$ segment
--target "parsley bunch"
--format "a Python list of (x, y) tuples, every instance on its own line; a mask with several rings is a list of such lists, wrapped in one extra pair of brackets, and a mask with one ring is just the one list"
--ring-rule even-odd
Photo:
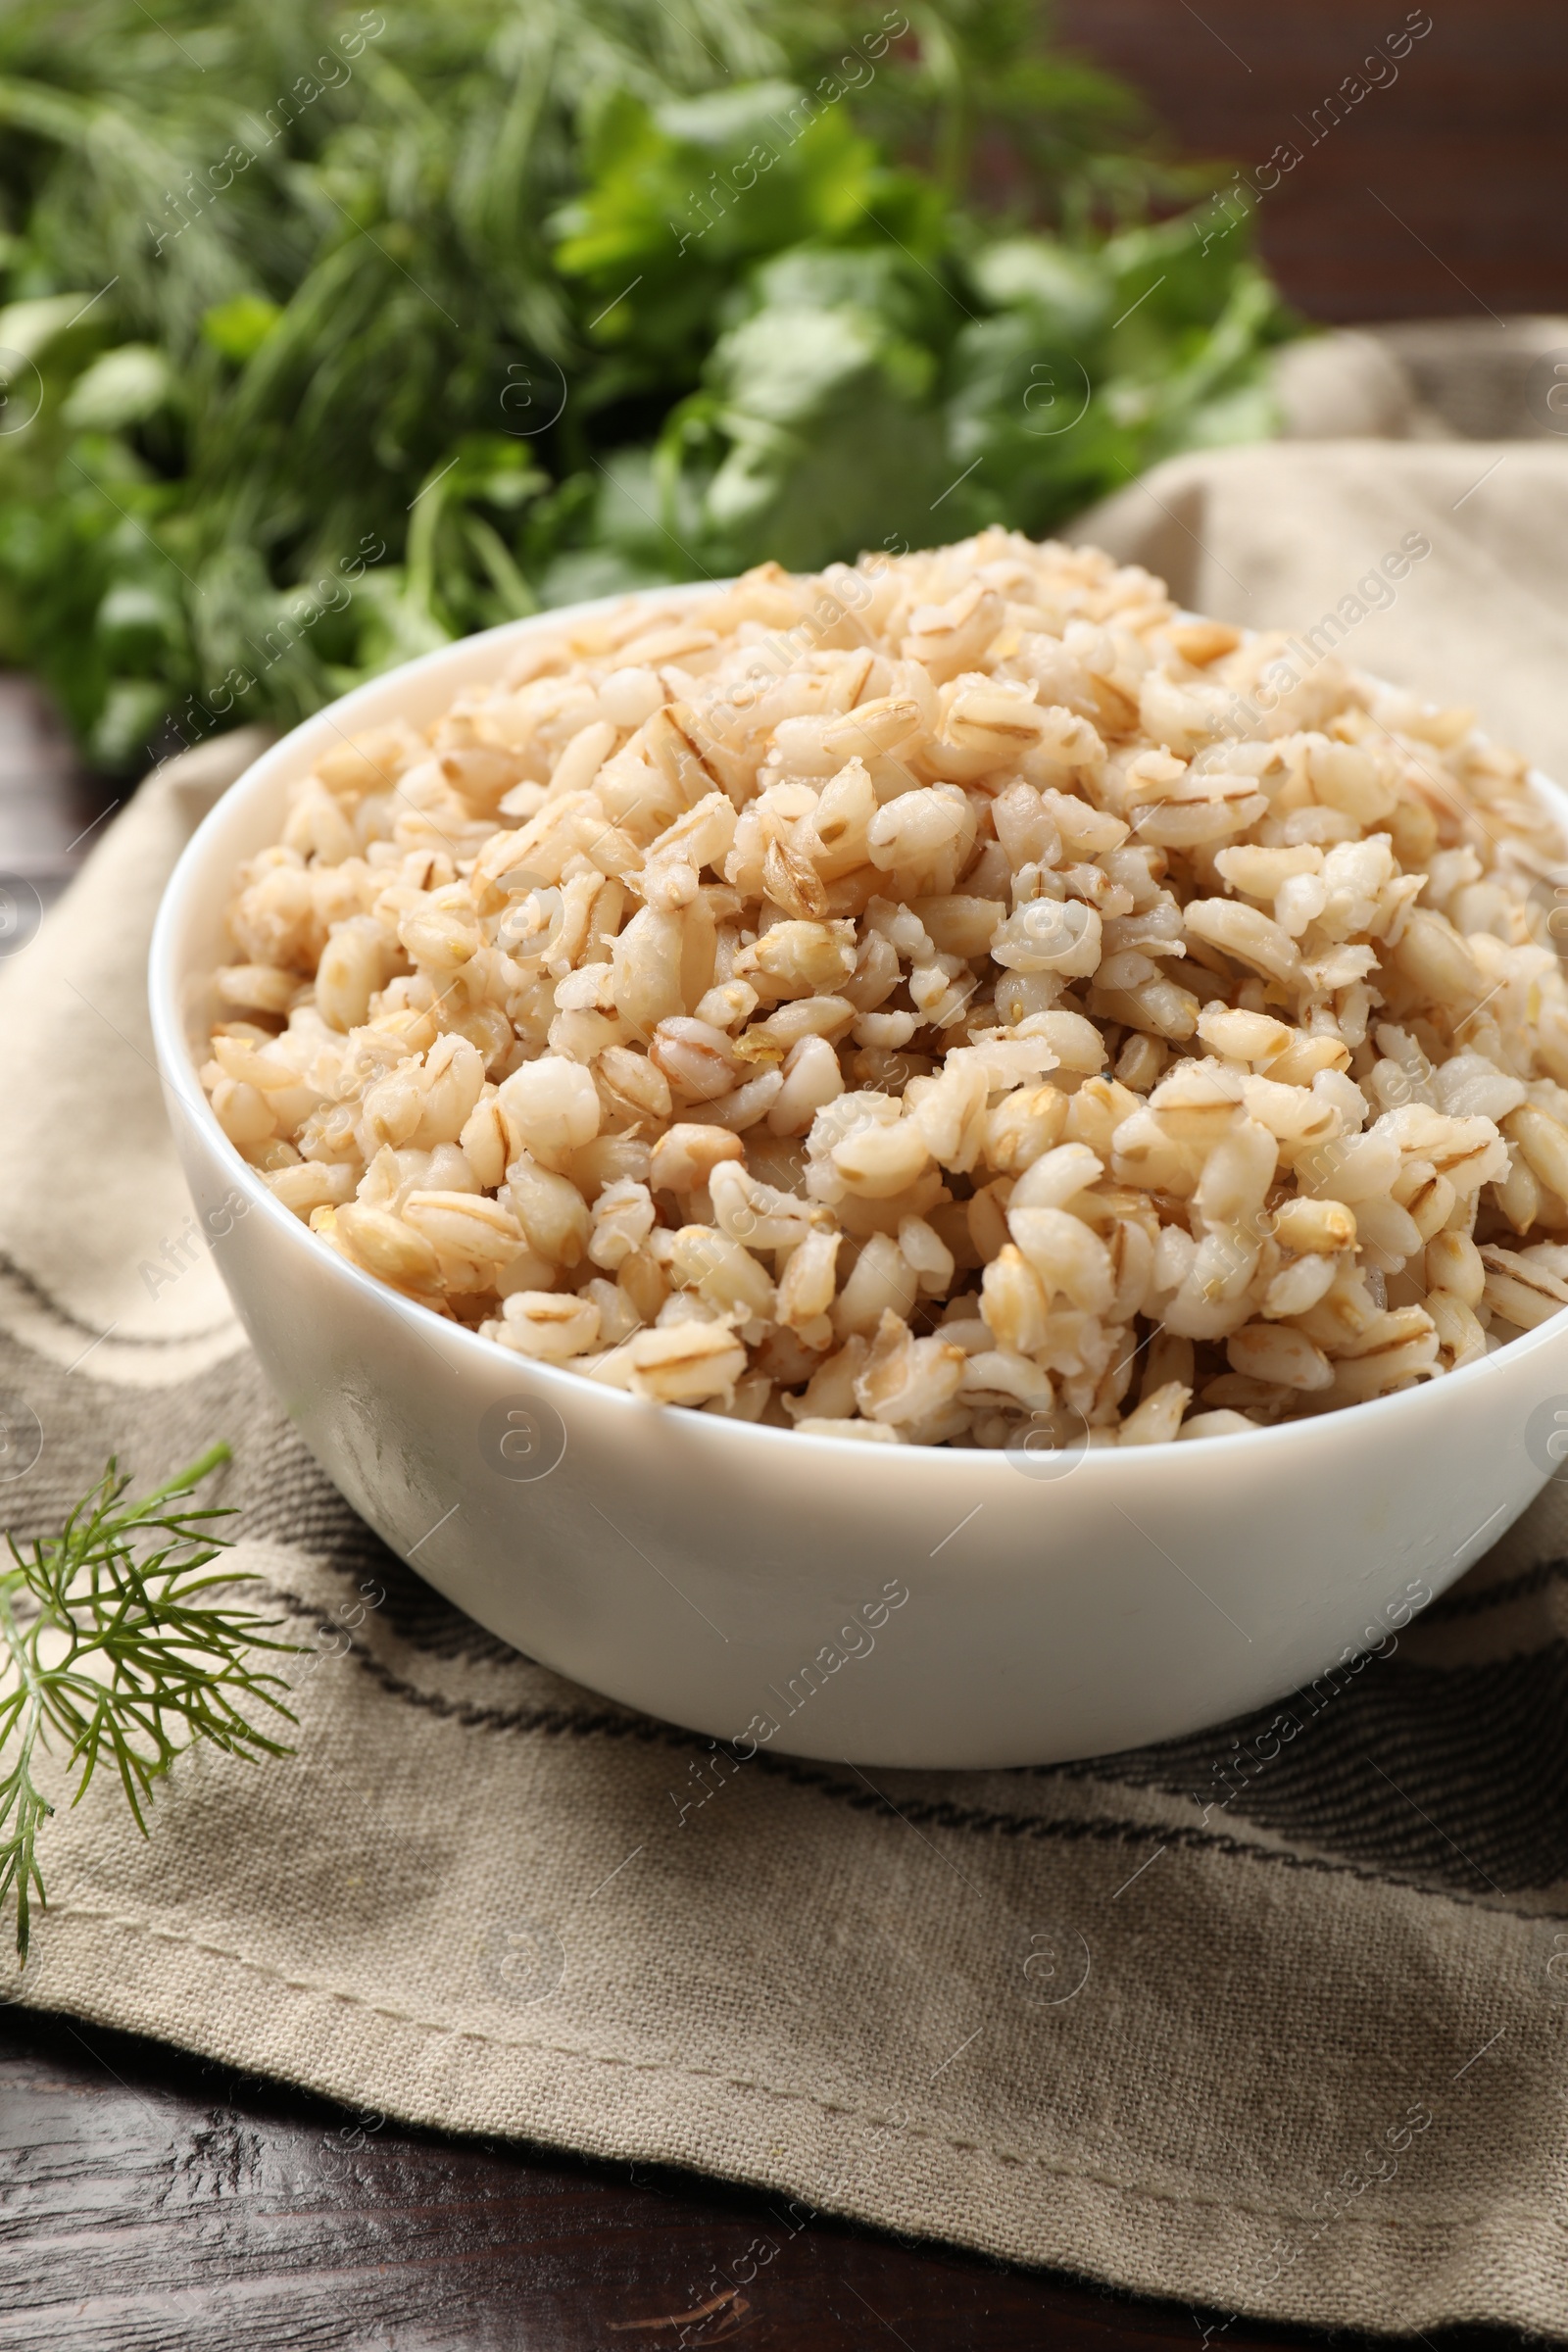
[(288, 725), (371, 672), (459, 635), (583, 594), (720, 572), (770, 556), (807, 569), (879, 546), (952, 539), (994, 519), (1041, 532), (1172, 449), (1269, 430), (1266, 351), (1290, 326), (1237, 221), (1219, 238), (1168, 214), (1202, 184), (1162, 161), (1133, 93), (1054, 44), (1038, 0), (13, 0), (0, 14), (0, 662), (44, 674), (95, 763), (112, 769), (252, 718)]

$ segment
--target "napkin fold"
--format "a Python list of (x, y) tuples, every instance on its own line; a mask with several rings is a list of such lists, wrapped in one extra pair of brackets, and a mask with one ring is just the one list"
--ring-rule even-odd
[[(689, 2304), (755, 2278), (821, 2212), (1232, 2313), (1395, 2331), (1488, 2320), (1568, 2334), (1562, 2114), (1568, 2086), (1568, 1498), (1556, 1485), (1461, 1585), (1356, 1662), (1246, 1721), (1143, 1752), (1032, 1771), (871, 1774), (760, 1752), (747, 1763), (563, 1682), (471, 1626), (389, 1555), (323, 1480), (269, 1396), (192, 1231), (147, 1040), (142, 969), (157, 894), (189, 825), (254, 748), (231, 737), (174, 762), (147, 783), (35, 940), (0, 967), (0, 1515), (21, 1535), (47, 1534), (113, 1452), (148, 1485), (226, 1437), (241, 1568), (305, 1649), (286, 1666), (300, 1724), (294, 1757), (253, 1768), (198, 1752), (175, 1767), (142, 1842), (102, 1782), (39, 1839), (51, 1897), (18, 1999), (165, 2039), (408, 2122), (698, 2168), (775, 2192), (764, 2226), (741, 2225), (725, 2275), (691, 2279)], [(1080, 532), (1162, 573), (1194, 607), (1257, 625), (1301, 628), (1348, 605), (1349, 659), (1428, 694), (1475, 703), (1493, 731), (1568, 775), (1568, 452), (1550, 445), (1349, 444), (1250, 449), (1176, 460), (1089, 518)], [(1356, 585), (1408, 535), (1428, 542), (1389, 606)]]

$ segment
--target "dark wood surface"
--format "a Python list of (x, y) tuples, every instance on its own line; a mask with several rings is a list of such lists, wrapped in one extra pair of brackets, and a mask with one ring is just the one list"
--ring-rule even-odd
[[(819, 2221), (794, 2230), (782, 2203), (676, 2174), (411, 2132), (115, 2034), (12, 2009), (0, 2014), (0, 2347), (58, 2352), (689, 2352), (730, 2341), (750, 2352), (1156, 2352), (1156, 2348), (1224, 2352), (1329, 2340), (1154, 2302)], [(1494, 2352), (1515, 2338), (1468, 2328), (1419, 2340), (1448, 2352)]]
[[(1294, 141), (1302, 155), (1259, 209), (1261, 248), (1288, 295), (1315, 319), (1343, 321), (1568, 310), (1568, 144), (1561, 131), (1568, 87), (1568, 11), (1561, 0), (1435, 0), (1411, 11), (1406, 0), (1310, 0), (1307, 5), (1258, 7), (1255, 0), (1063, 0), (1054, 13), (1062, 34), (1141, 87), (1187, 155), (1242, 164), (1253, 176), (1282, 141)], [(1397, 64), (1397, 79), (1350, 104), (1331, 128), (1327, 99), (1413, 16), (1433, 24)]]
[(90, 850), (98, 833), (126, 787), (102, 782), (81, 772), (70, 737), (46, 698), (29, 679), (0, 671), (0, 892), (34, 893), (43, 906), (57, 896), (72, 872)]

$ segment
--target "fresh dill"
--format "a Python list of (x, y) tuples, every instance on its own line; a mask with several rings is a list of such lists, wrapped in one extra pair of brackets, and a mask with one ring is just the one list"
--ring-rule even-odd
[(1271, 346), (1296, 328), (1250, 250), (1250, 198), (1239, 180), (1200, 214), (1213, 172), (1170, 160), (1132, 90), (1056, 42), (1044, 0), (407, 0), (383, 9), (343, 0), (6, 0), (0, 20), (0, 661), (45, 679), (95, 764), (119, 771), (251, 719), (287, 727), (368, 675), (466, 632), (623, 587), (723, 576), (770, 559), (801, 569), (1002, 523), (1041, 536), (1170, 453), (1272, 431)]
[(26, 1965), (33, 1900), (48, 1901), (37, 1854), (38, 1832), (54, 1810), (34, 1775), (41, 1754), (63, 1751), (74, 1804), (81, 1800), (100, 1763), (114, 1767), (138, 1829), (147, 1835), (146, 1801), (178, 1753), (201, 1740), (250, 1761), (292, 1752), (259, 1726), (258, 1709), (292, 1724), (282, 1676), (254, 1661), (251, 1653), (292, 1651), (299, 1645), (270, 1639), (270, 1621), (214, 1595), (252, 1579), (210, 1568), (228, 1543), (211, 1524), (232, 1513), (220, 1506), (183, 1507), (202, 1480), (231, 1455), (221, 1443), (153, 1493), (127, 1502), (129, 1483), (113, 1459), (56, 1536), (22, 1545), (7, 1536), (13, 1565), (0, 1571), (0, 1911), (15, 1898), (18, 1958)]

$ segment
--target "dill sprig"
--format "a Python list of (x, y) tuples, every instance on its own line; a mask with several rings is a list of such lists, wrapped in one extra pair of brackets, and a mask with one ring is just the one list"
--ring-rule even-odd
[(14, 1565), (0, 1572), (0, 1909), (15, 1896), (19, 1957), (26, 1965), (32, 1899), (48, 1901), (36, 1852), (37, 1832), (54, 1810), (33, 1777), (39, 1754), (65, 1748), (67, 1775), (76, 1775), (72, 1803), (80, 1802), (100, 1762), (114, 1767), (138, 1829), (146, 1836), (145, 1802), (177, 1754), (200, 1740), (250, 1761), (292, 1752), (246, 1715), (259, 1708), (293, 1723), (280, 1675), (251, 1662), (253, 1651), (294, 1651), (299, 1645), (268, 1638), (270, 1621), (211, 1597), (215, 1588), (256, 1581), (224, 1570), (204, 1574), (228, 1543), (211, 1524), (233, 1513), (220, 1506), (180, 1507), (204, 1478), (231, 1455), (220, 1443), (169, 1482), (137, 1500), (124, 1500), (130, 1483), (113, 1459), (56, 1537), (23, 1546), (6, 1537)]

